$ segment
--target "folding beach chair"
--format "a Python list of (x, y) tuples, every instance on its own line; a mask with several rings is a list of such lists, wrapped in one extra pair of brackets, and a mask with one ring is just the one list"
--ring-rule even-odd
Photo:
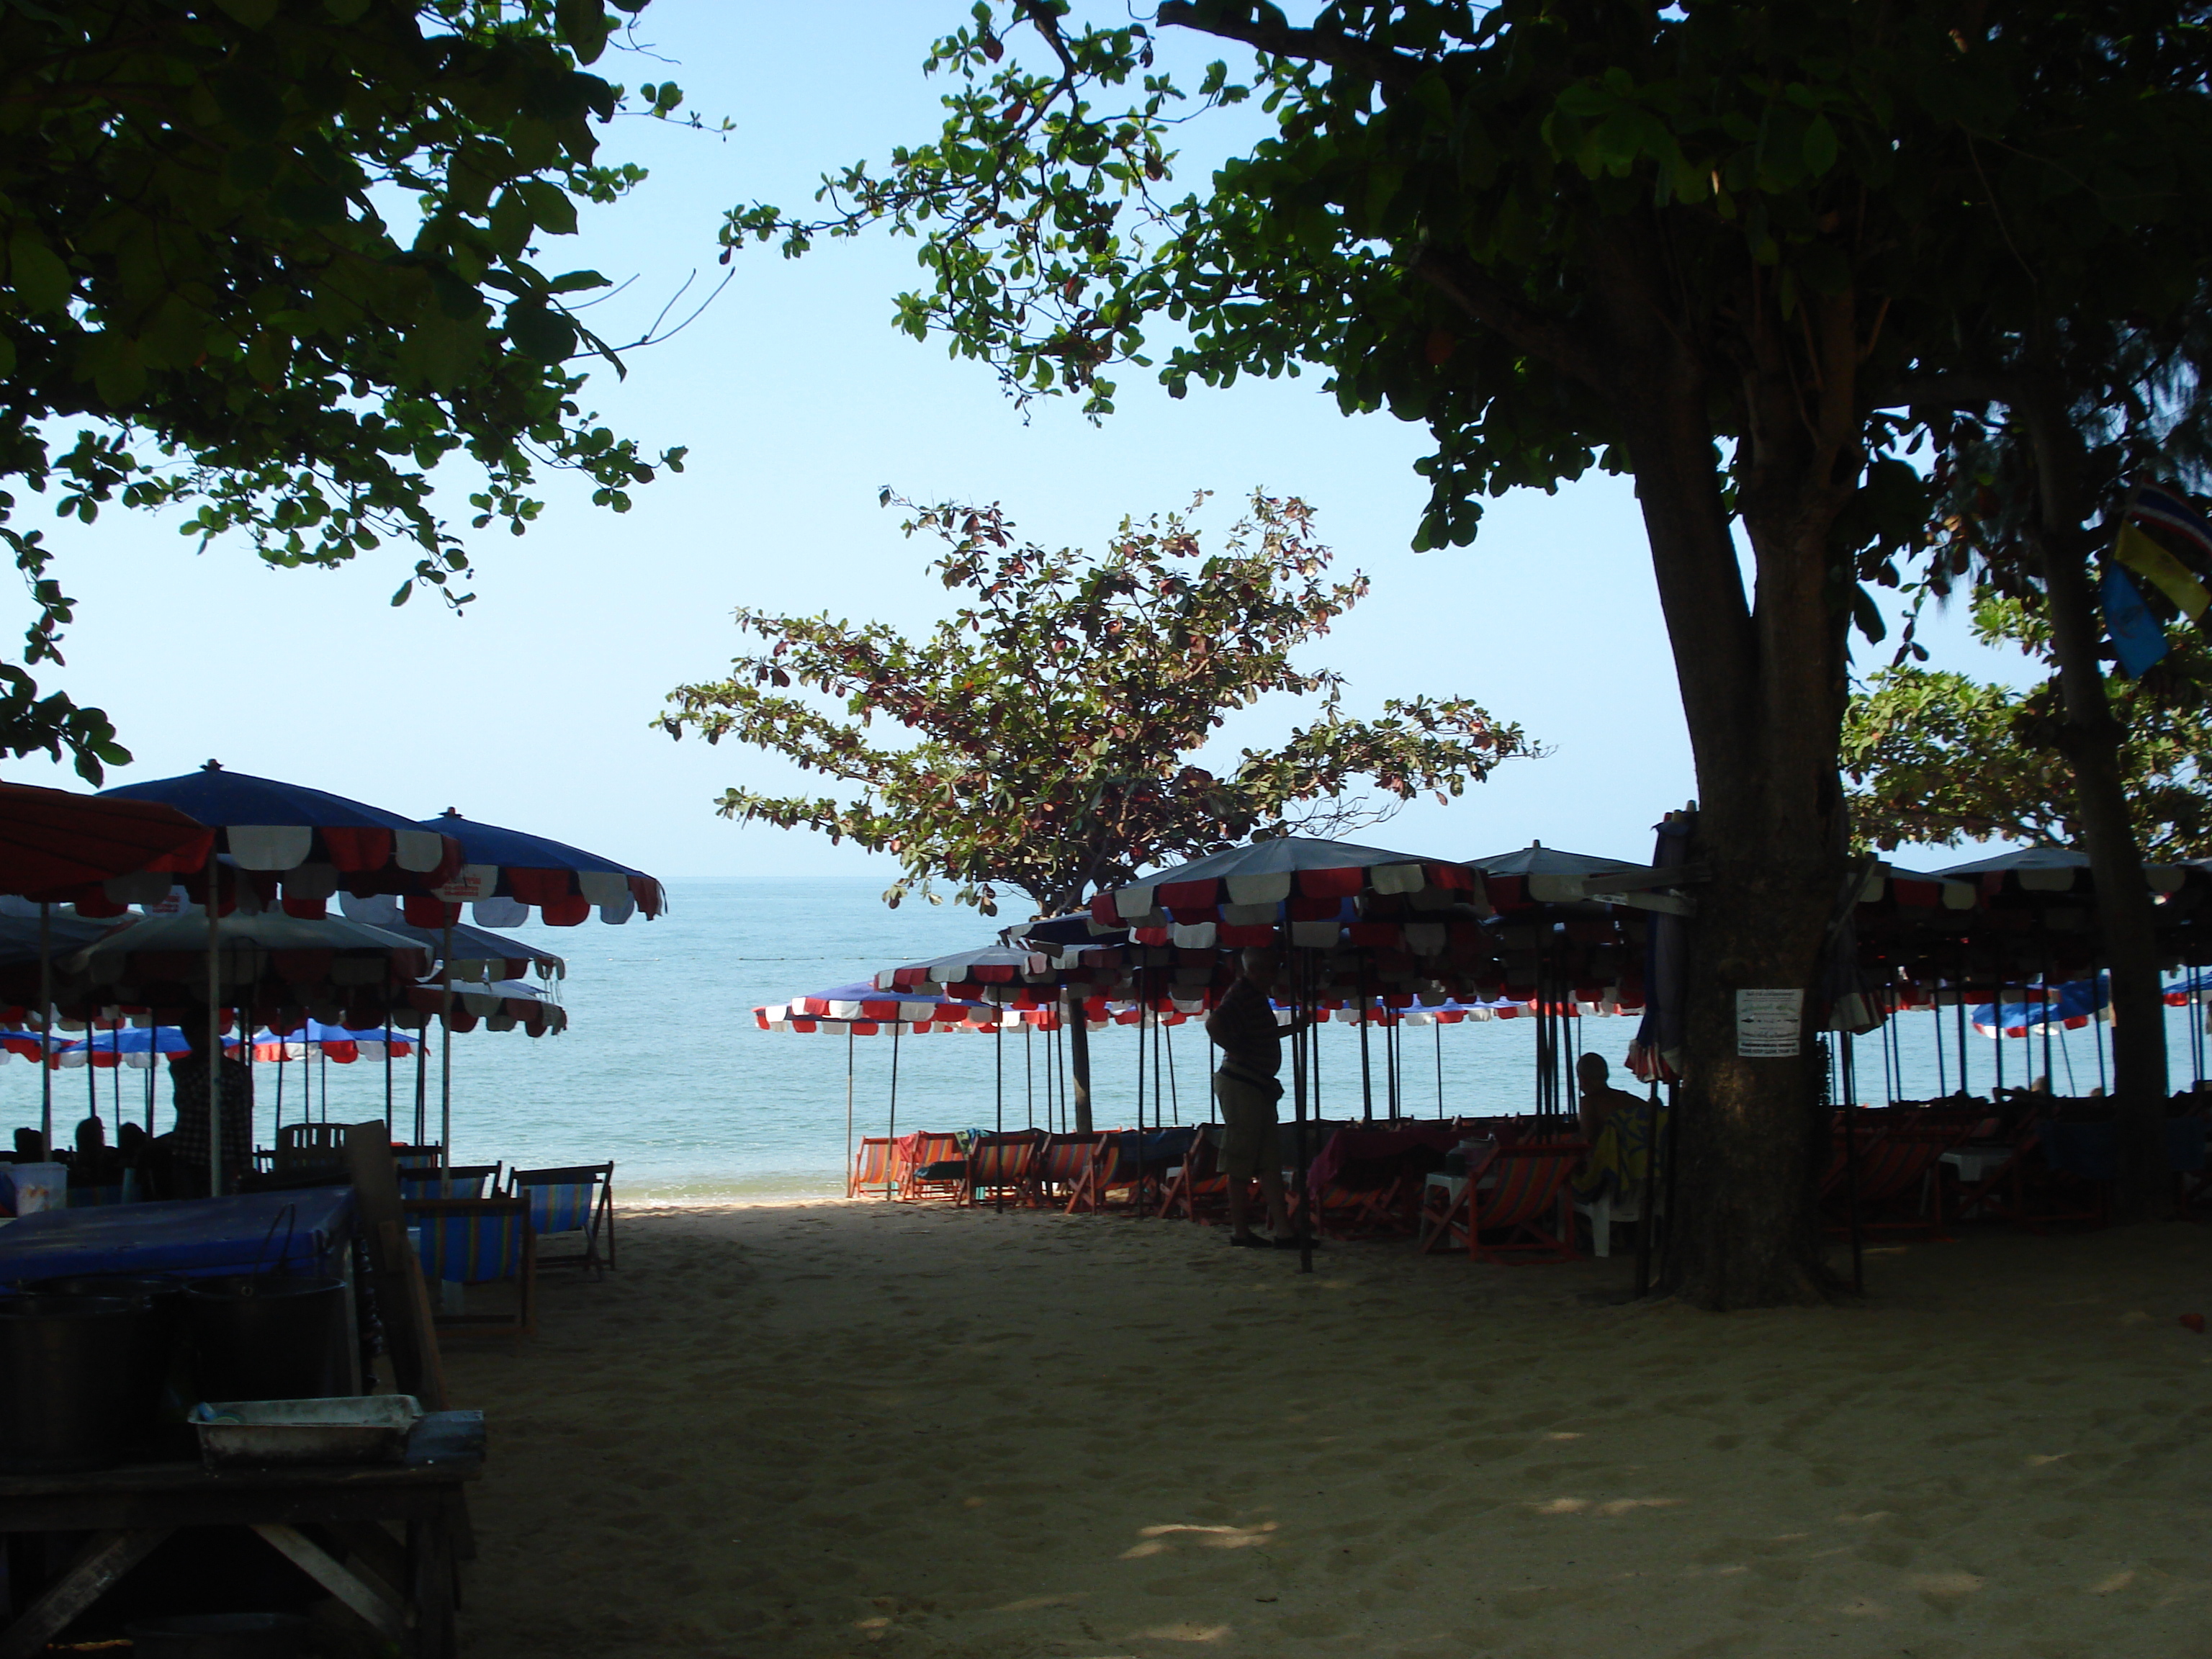
[[(514, 1170), (510, 1177), (509, 1194), (527, 1202), (533, 1234), (538, 1237), (568, 1235), (580, 1242), (562, 1255), (538, 1255), (539, 1266), (580, 1266), (588, 1278), (616, 1265), (616, 1245), (611, 1192), (612, 1161), (599, 1164)], [(605, 1238), (604, 1257), (599, 1249), (602, 1231)]]
[(970, 1207), (983, 1202), (1009, 1201), (1019, 1205), (1033, 1205), (1041, 1200), (1036, 1173), (1044, 1136), (1043, 1131), (1032, 1130), (976, 1134), (969, 1146), (965, 1163), (965, 1184), (959, 1202)]
[(966, 1188), (966, 1172), (963, 1139), (959, 1133), (925, 1132), (909, 1139), (914, 1149), (908, 1154), (897, 1194), (901, 1200), (915, 1200), (935, 1196), (958, 1200)]
[(434, 1167), (403, 1169), (398, 1176), (403, 1199), (422, 1198), (483, 1198), (501, 1194), (501, 1176), (503, 1162), (488, 1165), (455, 1165), (442, 1173)]
[(412, 1146), (394, 1145), (392, 1150), (396, 1165), (401, 1172), (435, 1168), (445, 1152), (441, 1145)]
[[(1933, 1236), (1944, 1225), (1944, 1188), (1934, 1175), (1942, 1154), (1965, 1142), (1976, 1126), (1970, 1117), (1958, 1115), (1926, 1121), (1917, 1113), (1892, 1110), (1857, 1113), (1856, 1194), (1862, 1232), (1920, 1231)], [(1835, 1146), (1821, 1184), (1820, 1197), (1830, 1234), (1849, 1232), (1854, 1189), (1846, 1129), (1838, 1113)]]
[(1059, 1134), (1048, 1136), (1041, 1152), (1038, 1166), (1039, 1194), (1043, 1201), (1066, 1205), (1074, 1196), (1091, 1165), (1103, 1135), (1095, 1133), (1085, 1134)]
[(461, 1332), (501, 1331), (520, 1337), (534, 1332), (536, 1256), (527, 1200), (517, 1196), (485, 1199), (426, 1199), (403, 1200), (402, 1209), (409, 1227), (416, 1233), (425, 1280), (467, 1287), (512, 1281), (517, 1288), (512, 1313), (439, 1312), (435, 1326)]
[(1117, 1130), (1099, 1133), (1066, 1206), (1066, 1213), (1102, 1212), (1108, 1207), (1111, 1192), (1118, 1188), (1126, 1191), (1132, 1204), (1137, 1202), (1143, 1185), (1143, 1164), (1139, 1134), (1133, 1130)]
[[(1589, 1149), (1582, 1141), (1551, 1141), (1501, 1146), (1465, 1176), (1431, 1176), (1425, 1184), (1420, 1249), (1426, 1253), (1464, 1240), (1470, 1260), (1507, 1263), (1579, 1260), (1572, 1243), (1570, 1178)], [(1558, 1231), (1547, 1231), (1540, 1222), (1549, 1213)], [(1484, 1234), (1502, 1235), (1486, 1241)]]
[(1164, 1218), (1182, 1218), (1207, 1225), (1218, 1218), (1225, 1218), (1229, 1179), (1221, 1166), (1221, 1148), (1225, 1126), (1214, 1122), (1201, 1127), (1182, 1164), (1169, 1168), (1161, 1197), (1159, 1214)]
[(894, 1184), (893, 1167), (895, 1142), (888, 1137), (869, 1137), (861, 1139), (848, 1177), (846, 1196), (849, 1199), (865, 1195), (883, 1196)]

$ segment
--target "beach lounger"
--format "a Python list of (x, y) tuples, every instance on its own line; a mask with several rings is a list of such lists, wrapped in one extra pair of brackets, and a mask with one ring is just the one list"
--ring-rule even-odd
[(482, 1198), (501, 1194), (501, 1162), (488, 1165), (455, 1165), (442, 1173), (434, 1167), (402, 1170), (398, 1177), (402, 1198)]
[(1045, 1132), (1033, 1130), (1002, 1133), (978, 1133), (970, 1142), (965, 1160), (965, 1183), (959, 1202), (970, 1207), (984, 1202), (1033, 1205), (1041, 1200), (1036, 1172)]
[(894, 1141), (887, 1137), (869, 1137), (861, 1139), (848, 1177), (846, 1196), (849, 1199), (866, 1195), (882, 1198), (893, 1186)]
[(392, 1149), (396, 1165), (402, 1172), (436, 1167), (443, 1154), (443, 1147), (435, 1144), (418, 1146), (395, 1145)]
[(1066, 1208), (1067, 1213), (1102, 1212), (1108, 1207), (1112, 1190), (1124, 1189), (1133, 1204), (1138, 1200), (1143, 1186), (1143, 1166), (1137, 1131), (1119, 1130), (1103, 1133), (1095, 1138), (1095, 1143)]
[[(1936, 1236), (1944, 1225), (1944, 1186), (1934, 1175), (1941, 1155), (1964, 1142), (1974, 1129), (1974, 1121), (1966, 1115), (1927, 1116), (1906, 1110), (1856, 1112), (1857, 1164), (1856, 1194), (1861, 1233), (1914, 1231)], [(1845, 1127), (1838, 1113), (1833, 1152), (1820, 1188), (1821, 1204), (1830, 1234), (1848, 1233), (1854, 1192)]]
[[(1572, 1141), (1526, 1142), (1498, 1148), (1463, 1177), (1441, 1174), (1429, 1176), (1424, 1188), (1420, 1249), (1426, 1253), (1463, 1242), (1471, 1260), (1506, 1263), (1574, 1261), (1580, 1255), (1574, 1247), (1569, 1180), (1589, 1151), (1586, 1142)], [(1543, 1223), (1548, 1216), (1557, 1231), (1547, 1231)]]
[[(527, 1200), (533, 1233), (538, 1237), (568, 1236), (577, 1242), (560, 1255), (538, 1255), (538, 1266), (579, 1266), (588, 1279), (617, 1264), (611, 1188), (612, 1161), (599, 1164), (514, 1170), (510, 1176), (509, 1194)], [(599, 1249), (604, 1234), (604, 1255)]]
[(963, 1138), (957, 1133), (925, 1132), (903, 1138), (901, 1150), (903, 1165), (900, 1174), (897, 1197), (907, 1201), (937, 1197), (958, 1200), (965, 1188), (966, 1174)]
[(1169, 1169), (1161, 1197), (1159, 1214), (1164, 1218), (1182, 1218), (1206, 1225), (1225, 1218), (1229, 1181), (1220, 1164), (1221, 1143), (1225, 1127), (1217, 1123), (1202, 1126), (1182, 1164)]
[(1087, 1134), (1062, 1134), (1048, 1136), (1039, 1157), (1039, 1182), (1042, 1200), (1066, 1205), (1073, 1199), (1085, 1176), (1103, 1136), (1095, 1133)]
[(511, 1281), (516, 1287), (513, 1311), (501, 1313), (440, 1311), (434, 1321), (440, 1330), (503, 1332), (518, 1337), (533, 1334), (535, 1312), (535, 1235), (530, 1223), (528, 1201), (521, 1198), (403, 1200), (402, 1207), (408, 1226), (416, 1233), (424, 1279), (430, 1283), (472, 1287)]

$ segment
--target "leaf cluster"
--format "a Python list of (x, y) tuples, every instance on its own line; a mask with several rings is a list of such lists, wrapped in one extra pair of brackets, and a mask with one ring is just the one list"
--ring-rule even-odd
[[(1911, 842), (1951, 847), (1991, 839), (2078, 848), (2084, 846), (2073, 771), (2059, 738), (2063, 708), (2054, 681), (2023, 692), (1905, 660), (1875, 672), (1851, 702), (1844, 732), (1843, 757), (1856, 837), (1862, 846), (1889, 849)], [(2119, 762), (2138, 842), (2147, 858), (2163, 860), (2212, 857), (2212, 651), (2194, 635), (2138, 680), (2111, 682), (2107, 692), (2123, 732)], [(2013, 646), (2047, 661), (2050, 632), (2038, 605), (1984, 589), (1974, 605), (1975, 633), (1984, 644)]]
[[(678, 687), (663, 728), (756, 745), (844, 787), (834, 796), (772, 796), (732, 788), (720, 800), (725, 817), (817, 830), (899, 858), (903, 874), (888, 900), (943, 880), (991, 915), (1002, 889), (1019, 890), (1046, 915), (1072, 908), (1093, 889), (1271, 832), (1340, 833), (1378, 821), (1422, 792), (1455, 797), (1504, 759), (1535, 752), (1520, 730), (1463, 698), (1391, 700), (1371, 721), (1346, 715), (1341, 676), (1293, 659), (1367, 592), (1365, 577), (1333, 582), (1304, 502), (1257, 494), (1218, 550), (1208, 551), (1187, 514), (1125, 520), (1101, 555), (1023, 542), (1000, 506), (919, 505), (884, 494), (908, 514), (904, 529), (944, 544), (931, 569), (967, 602), (919, 639), (886, 625), (738, 611), (737, 623), (766, 648), (736, 659), (726, 679)], [(1273, 693), (1321, 699), (1318, 716), (1273, 749), (1245, 748), (1225, 775), (1194, 762), (1230, 713)], [(1370, 779), (1376, 800), (1343, 800), (1349, 782)], [(878, 721), (895, 728), (891, 743), (873, 737)]]
[[(596, 131), (625, 104), (623, 89), (586, 70), (620, 21), (596, 0), (78, 0), (67, 5), (0, 3), (0, 480), (56, 497), (59, 515), (90, 523), (103, 506), (188, 506), (184, 533), (201, 539), (242, 530), (270, 565), (333, 565), (396, 539), (416, 556), (397, 605), (419, 583), (462, 604), (470, 562), (459, 537), (431, 507), (431, 473), (451, 459), (480, 473), (470, 526), (523, 531), (540, 510), (532, 488), (543, 466), (579, 470), (614, 511), (683, 451), (648, 458), (581, 406), (579, 354), (614, 355), (576, 316), (581, 297), (607, 284), (597, 272), (541, 268), (539, 243), (576, 229), (578, 204), (616, 201), (644, 175), (599, 161)], [(51, 547), (0, 489), (0, 534), (29, 587), (34, 611), (20, 664), (0, 664), (0, 751), (70, 753), (88, 779), (124, 757), (103, 715), (38, 691), (32, 669), (54, 660), (71, 605), (50, 574)], [(646, 88), (643, 112), (666, 118), (682, 100), (675, 87)]]

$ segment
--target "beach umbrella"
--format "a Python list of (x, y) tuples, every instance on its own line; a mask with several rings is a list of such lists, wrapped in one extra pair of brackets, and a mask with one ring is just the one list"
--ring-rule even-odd
[[(519, 926), (532, 908), (548, 926), (576, 926), (596, 907), (603, 922), (620, 925), (639, 912), (653, 920), (667, 908), (665, 890), (659, 880), (642, 872), (546, 837), (469, 820), (451, 807), (436, 817), (420, 821), (420, 828), (448, 836), (461, 848), (462, 866), (439, 896), (451, 904), (471, 902), (479, 925), (500, 927)], [(407, 907), (410, 919), (425, 926), (447, 920), (420, 898)]]
[[(105, 791), (100, 799), (157, 802), (177, 808), (217, 833), (200, 882), (206, 932), (208, 1018), (211, 1042), (219, 1037), (219, 973), (212, 961), (220, 945), (215, 922), (223, 907), (216, 856), (221, 853), (264, 901), (281, 891), (284, 912), (300, 920), (320, 920), (327, 900), (342, 889), (356, 894), (429, 890), (452, 878), (461, 860), (458, 845), (396, 813), (314, 788), (228, 771), (212, 759), (196, 773)], [(221, 1090), (211, 1086), (210, 1192), (220, 1194)]]
[(780, 1004), (757, 1006), (753, 1011), (759, 1030), (805, 1032), (841, 1032), (848, 1037), (847, 1139), (846, 1169), (852, 1169), (855, 1066), (854, 1042), (857, 1036), (875, 1035), (887, 1027), (893, 1038), (888, 1134), (895, 1138), (899, 1036), (907, 1030), (927, 1030), (936, 1025), (977, 1029), (982, 1020), (998, 1021), (1000, 1012), (983, 1004), (954, 1000), (922, 992), (888, 993), (872, 981), (857, 981)]
[[(1972, 1012), (1972, 1023), (1978, 1034), (1993, 1038), (2039, 1035), (2057, 1030), (2081, 1030), (2110, 1007), (2110, 981), (2102, 974), (2093, 980), (2065, 981), (2054, 988), (2038, 984), (2020, 988), (2023, 1000), (1978, 1005)], [(2167, 988), (2166, 1000), (2170, 1006), (2185, 1006), (2189, 999), (2188, 987)]]
[[(450, 807), (438, 817), (421, 821), (418, 828), (447, 836), (461, 851), (461, 866), (432, 894), (410, 896), (403, 907), (406, 919), (419, 927), (451, 927), (458, 923), (461, 903), (470, 903), (479, 925), (519, 927), (533, 908), (547, 926), (577, 926), (597, 907), (603, 922), (621, 925), (639, 911), (653, 920), (665, 908), (665, 892), (657, 878), (548, 837), (471, 820)], [(451, 1049), (449, 1038), (442, 1045), (441, 1073), (441, 1140), (449, 1162), (452, 1139)], [(441, 948), (441, 973), (450, 986), (453, 951), (449, 941)]]
[[(514, 937), (457, 922), (447, 927), (418, 927), (402, 919), (398, 901), (389, 896), (374, 896), (366, 899), (342, 901), (346, 919), (360, 921), (417, 943), (441, 965), (450, 959), (455, 980), (488, 982), (534, 976), (545, 981), (566, 978), (566, 961), (562, 956), (526, 944)], [(446, 956), (449, 932), (451, 956)]]
[[(212, 850), (213, 835), (204, 824), (173, 806), (154, 802), (123, 802), (29, 785), (0, 784), (0, 893), (37, 902), (41, 928), (37, 955), (40, 1027), (52, 1024), (50, 907), (58, 901), (95, 907), (110, 915), (147, 882), (165, 893), (173, 873), (204, 867)], [(41, 1133), (50, 1152), (52, 1140), (51, 1075), (42, 1075)]]

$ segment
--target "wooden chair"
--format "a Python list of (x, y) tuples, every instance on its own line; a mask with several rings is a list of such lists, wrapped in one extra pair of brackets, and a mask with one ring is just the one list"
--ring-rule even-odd
[(1040, 1153), (1038, 1170), (1039, 1194), (1043, 1201), (1065, 1205), (1073, 1199), (1087, 1172), (1103, 1135), (1095, 1133), (1085, 1134), (1058, 1134), (1048, 1136)]
[(958, 1202), (970, 1208), (982, 1202), (1011, 1201), (1018, 1205), (1033, 1206), (1041, 1200), (1036, 1170), (1044, 1136), (1041, 1130), (979, 1133), (969, 1145), (965, 1162), (965, 1184)]
[(901, 1171), (897, 1197), (907, 1201), (933, 1197), (960, 1198), (966, 1182), (962, 1136), (957, 1133), (925, 1132), (909, 1139), (912, 1149), (905, 1154), (904, 1167)]
[(895, 1142), (888, 1137), (869, 1137), (861, 1139), (848, 1177), (846, 1196), (849, 1199), (866, 1195), (883, 1197), (894, 1187), (893, 1166)]
[(441, 1330), (504, 1332), (520, 1338), (535, 1332), (535, 1233), (531, 1224), (529, 1200), (520, 1196), (484, 1199), (404, 1199), (401, 1206), (408, 1224), (416, 1233), (425, 1279), (433, 1283), (453, 1283), (466, 1287), (513, 1280), (516, 1286), (516, 1306), (512, 1313), (438, 1312), (434, 1323)]
[(435, 1168), (444, 1154), (444, 1148), (439, 1145), (413, 1146), (396, 1145), (391, 1149), (396, 1165), (402, 1172)]
[[(1574, 1247), (1569, 1180), (1589, 1149), (1585, 1142), (1571, 1140), (1502, 1145), (1464, 1177), (1431, 1176), (1424, 1188), (1421, 1249), (1428, 1253), (1463, 1240), (1471, 1260), (1506, 1263), (1574, 1261), (1580, 1257)], [(1541, 1223), (1551, 1215), (1557, 1231), (1547, 1231)], [(1504, 1235), (1486, 1243), (1485, 1233)]]
[(280, 1126), (271, 1165), (274, 1171), (281, 1175), (321, 1168), (342, 1168), (345, 1165), (344, 1133), (349, 1125), (332, 1122), (301, 1122)]
[[(580, 1266), (588, 1278), (616, 1266), (616, 1243), (611, 1190), (612, 1161), (599, 1164), (514, 1170), (509, 1177), (509, 1194), (527, 1201), (533, 1235), (539, 1237), (573, 1235), (580, 1237), (580, 1246), (562, 1255), (538, 1256), (538, 1266)], [(603, 1231), (605, 1248), (603, 1258), (599, 1247)]]

